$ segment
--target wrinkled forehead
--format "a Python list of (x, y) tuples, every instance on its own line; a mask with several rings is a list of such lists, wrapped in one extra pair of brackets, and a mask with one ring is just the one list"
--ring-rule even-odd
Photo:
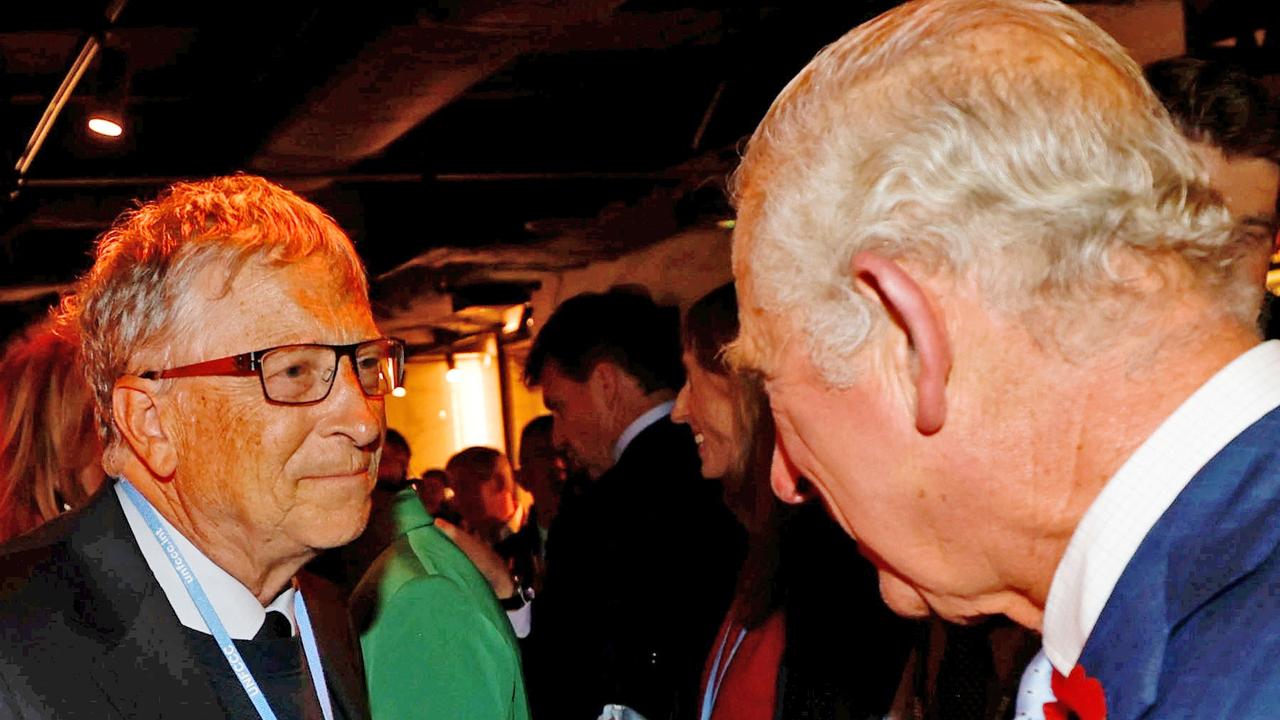
[(194, 338), (193, 345), (203, 345), (199, 338), (207, 338), (220, 351), (232, 353), (297, 342), (347, 343), (367, 339), (377, 334), (368, 299), (339, 273), (335, 272), (329, 259), (321, 256), (310, 256), (285, 263), (261, 257), (251, 257), (241, 263), (211, 261), (193, 275), (189, 288), (177, 288), (170, 300), (176, 304), (176, 330), (168, 339), (179, 354), (185, 354), (181, 346)]

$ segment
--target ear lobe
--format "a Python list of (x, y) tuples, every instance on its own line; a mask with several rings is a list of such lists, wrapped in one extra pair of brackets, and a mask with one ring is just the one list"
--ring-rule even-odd
[(177, 459), (176, 450), (164, 426), (154, 396), (154, 382), (126, 375), (116, 382), (112, 395), (112, 413), (117, 428), (135, 455), (156, 478), (170, 479), (176, 471)]
[(784, 503), (793, 504), (802, 504), (807, 498), (800, 486), (799, 474), (784, 451), (779, 444), (775, 442), (770, 470), (770, 485), (776, 497)]
[(851, 260), (852, 274), (866, 283), (889, 316), (905, 331), (917, 365), (914, 381), (916, 393), (916, 428), (925, 435), (936, 433), (944, 426), (947, 410), (946, 389), (952, 361), (946, 329), (924, 290), (904, 268), (896, 262), (872, 252), (860, 252)]

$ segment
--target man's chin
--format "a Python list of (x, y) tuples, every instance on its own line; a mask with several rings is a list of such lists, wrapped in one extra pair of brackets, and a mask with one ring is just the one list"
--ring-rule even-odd
[(316, 550), (320, 551), (348, 544), (362, 535), (370, 516), (372, 503), (368, 495), (361, 495), (343, 503), (315, 507), (305, 522), (305, 532), (308, 537), (307, 544)]
[(912, 587), (899, 577), (881, 568), (878, 573), (880, 592), (882, 597), (888, 607), (897, 614), (909, 618), (922, 618), (931, 615), (931, 608), (921, 593)]

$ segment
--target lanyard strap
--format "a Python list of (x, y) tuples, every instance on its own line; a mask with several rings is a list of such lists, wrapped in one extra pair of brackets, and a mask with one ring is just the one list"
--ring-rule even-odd
[(298, 623), (302, 642), (308, 666), (317, 694), (325, 720), (333, 720), (334, 716), (315, 637), (307, 609), (303, 600), (301, 592), (296, 592), (294, 597), (295, 617)]
[[(126, 495), (142, 517), (186, 588), (189, 595), (225, 657), (232, 672), (239, 681), (262, 720), (277, 720), (266, 698), (218, 616), (216, 611), (157, 512), (147, 499), (133, 487), (128, 480), (122, 479), (120, 483)], [(300, 593), (295, 593), (295, 614), (309, 668), (325, 720), (333, 720), (332, 708), (319, 658), (313, 630)]]
[[(724, 653), (729, 637), (730, 625), (723, 634), (708, 677), (707, 687), (704, 693), (700, 716), (701, 720), (710, 720), (722, 681), (727, 674), (731, 663), (745, 637), (747, 631), (745, 627), (739, 629), (735, 641), (726, 657)], [(723, 659), (723, 673), (721, 669), (721, 663)]]

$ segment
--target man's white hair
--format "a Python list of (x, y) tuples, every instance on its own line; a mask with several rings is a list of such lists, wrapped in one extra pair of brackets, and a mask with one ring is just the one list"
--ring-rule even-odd
[[(256, 176), (237, 175), (174, 184), (156, 199), (121, 215), (111, 229), (99, 237), (94, 265), (79, 282), (75, 293), (63, 299), (61, 323), (76, 330), (82, 346), (86, 377), (94, 394), (104, 451), (109, 458), (121, 441), (112, 415), (113, 389), (121, 375), (162, 368), (141, 366), (142, 362), (165, 363), (175, 349), (201, 346), (201, 313), (209, 299), (192, 290), (200, 274), (211, 269), (226, 271), (223, 292), (229, 292), (234, 278), (250, 261), (282, 267), (313, 256), (324, 257), (350, 297), (333, 299), (335, 303), (356, 302), (367, 305), (368, 287), (363, 265), (349, 239), (331, 218), (313, 204), (278, 185)], [(271, 308), (262, 308), (259, 322), (270, 323)]]
[(881, 320), (854, 288), (850, 262), (859, 251), (872, 250), (953, 271), (976, 282), (994, 306), (1016, 312), (1123, 290), (1108, 263), (1114, 250), (1124, 246), (1154, 257), (1182, 257), (1195, 279), (1218, 292), (1225, 312), (1251, 325), (1261, 291), (1231, 283), (1229, 269), (1236, 252), (1228, 216), (1175, 127), (1144, 81), (1141, 70), (1114, 40), (1079, 14), (1054, 0), (923, 0), (909, 3), (857, 28), (821, 52), (781, 93), (754, 134), (733, 183), (739, 223), (734, 245), (735, 275), (747, 285), (751, 307), (743, 306), (740, 358), (765, 370), (771, 349), (759, 334), (759, 312), (788, 313), (797, 321), (815, 367), (836, 387), (853, 382), (850, 358)]

